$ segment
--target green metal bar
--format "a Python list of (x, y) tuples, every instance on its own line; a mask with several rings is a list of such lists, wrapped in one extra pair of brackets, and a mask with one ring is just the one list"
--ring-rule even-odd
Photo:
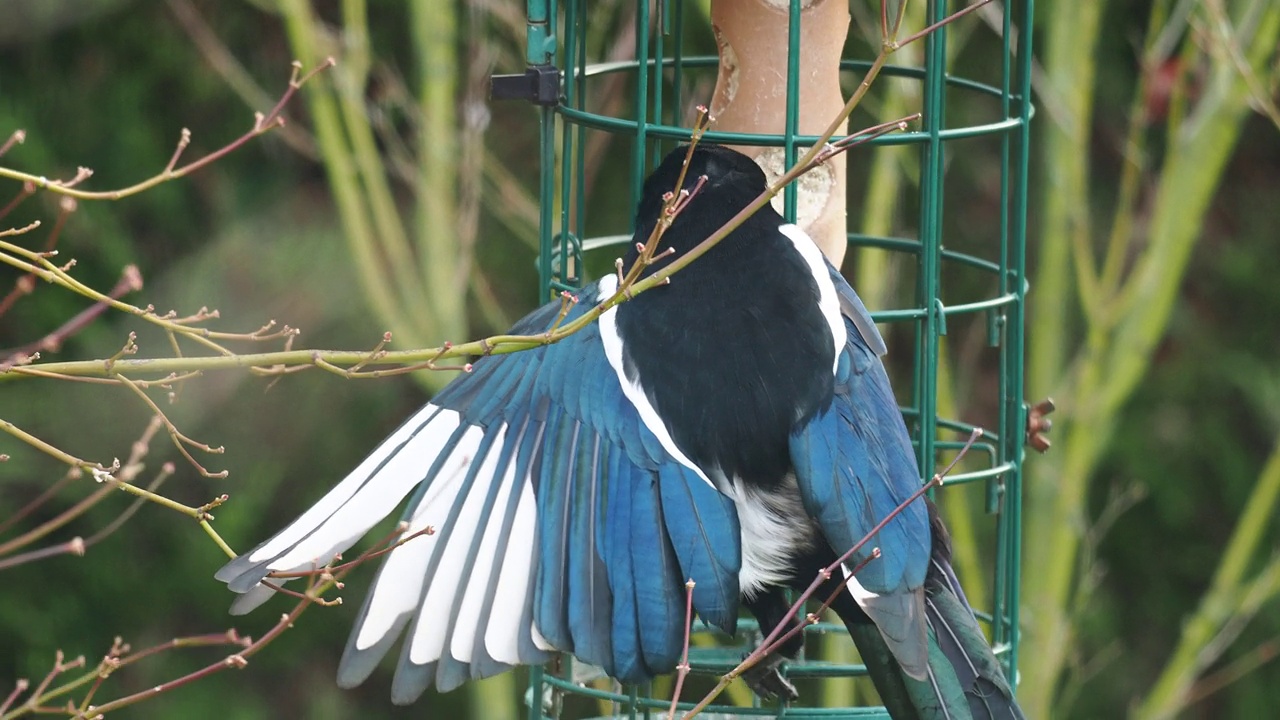
[[(877, 247), (902, 252), (917, 254), (921, 252), (921, 243), (917, 240), (902, 238), (892, 238), (876, 237), (849, 233), (849, 245), (857, 247)], [(951, 262), (996, 274), (1000, 274), (1000, 266), (993, 262), (965, 253), (944, 249), (942, 251), (942, 260)], [(585, 239), (581, 243), (583, 251), (590, 252), (625, 244), (631, 242), (632, 236), (619, 234)], [(1019, 280), (1012, 275), (1012, 270), (1007, 270), (1011, 283)]]
[[(1009, 564), (1010, 518), (1007, 507), (1001, 509), (1001, 501), (1006, 495), (1006, 484), (1011, 480), (1006, 476), (989, 484), (987, 495), (987, 513), (998, 512), (995, 566), (998, 570), (993, 573), (992, 614), (997, 620), (992, 627), (993, 642), (1001, 643), (1008, 642), (1010, 633), (1007, 614), (1011, 576), (1002, 570)], [(1006, 134), (1000, 137), (1001, 168), (1000, 179), (1000, 292), (1010, 293), (1009, 271), (1010, 155), (1010, 136)], [(1009, 339), (1000, 337), (1008, 333), (1008, 311), (1000, 313), (997, 321), (1000, 325), (992, 336), (1002, 341), (999, 356), (999, 370), (1001, 382), (998, 422), (1002, 436), (1009, 437), (1011, 416), (1009, 409), (1008, 387), (1002, 382), (1012, 370), (1007, 346)], [(1006, 42), (1002, 53), (1001, 74), (1001, 117), (1010, 118), (1010, 90), (1012, 57)], [(1005, 7), (1002, 20), (1002, 37), (1008, 39), (1011, 27), (1011, 8)], [(1007, 443), (1001, 443), (1001, 459), (1009, 460)]]
[[(792, 167), (796, 160), (796, 140), (798, 133), (799, 95), (800, 38), (801, 20), (801, 0), (790, 0), (788, 19), (788, 56), (786, 80), (787, 90), (785, 113), (784, 146), (784, 169)], [(798, 201), (798, 183), (789, 183), (784, 190), (784, 208), (783, 216), (787, 223), (796, 223)]]
[(649, 48), (649, 4), (647, 0), (636, 3), (636, 59), (635, 64), (637, 72), (636, 83), (635, 111), (637, 115), (635, 123), (635, 144), (633, 148), (632, 170), (631, 207), (635, 207), (639, 201), (646, 168), (646, 148), (648, 129), (647, 113), (648, 109), (648, 80), (650, 64), (648, 56)]
[[(583, 124), (590, 128), (626, 135), (637, 134), (639, 124), (635, 121), (612, 118), (561, 106), (557, 111), (569, 121)], [(706, 131), (702, 137), (703, 141), (723, 144), (776, 147), (785, 144), (786, 135), (754, 134), (719, 131)], [(945, 141), (950, 141), (1006, 133), (1016, 133), (1019, 123), (1015, 118), (986, 124), (946, 129), (939, 132), (938, 137)], [(900, 132), (883, 135), (867, 141), (866, 145), (885, 146), (917, 144), (929, 142), (933, 138), (929, 133), (913, 132)], [(691, 129), (652, 122), (644, 124), (645, 135), (657, 138), (685, 142), (691, 137)], [(818, 140), (818, 136), (798, 135), (793, 138), (796, 147), (809, 147)]]
[(542, 699), (544, 691), (544, 670), (542, 666), (533, 666), (530, 671), (530, 678), (531, 700), (528, 704), (528, 716), (529, 720), (543, 720), (542, 707)]
[[(653, 63), (654, 71), (651, 76), (653, 84), (652, 95), (652, 107), (651, 116), (655, 122), (661, 123), (663, 117), (665, 40), (670, 31), (669, 24), (669, 0), (657, 0), (660, 25), (653, 39)], [(662, 142), (658, 142), (653, 145), (652, 165), (656, 167), (664, 155), (664, 150)]]
[(551, 108), (543, 107), (539, 113), (539, 144), (542, 161), (539, 170), (539, 302), (544, 302), (550, 293), (552, 278), (553, 221), (554, 199), (555, 144), (554, 139), (555, 115)]
[[(583, 70), (590, 77), (635, 69), (642, 62), (652, 67), (658, 64), (656, 60), (646, 58), (645, 60), (630, 60), (592, 63)], [(948, 85), (977, 91), (997, 99), (1002, 97), (1001, 89), (996, 86), (962, 77), (947, 77), (946, 81)], [(884, 76), (923, 79), (928, 75), (926, 68), (885, 64), (879, 74)], [(685, 68), (709, 68), (717, 66), (718, 60), (716, 56), (705, 55), (686, 58), (682, 61)], [(864, 72), (873, 64), (867, 61), (855, 60), (842, 60), (840, 67), (842, 72), (856, 71)], [(672, 59), (661, 62), (664, 67), (671, 67), (676, 61)], [(1014, 94), (1013, 99), (1017, 100), (1018, 96)], [(773, 144), (781, 146), (781, 142)]]
[[(1021, 559), (1022, 475), (1021, 469), (1022, 431), (1025, 427), (1024, 384), (1025, 301), (1026, 285), (1021, 283), (1013, 291), (1024, 297), (1023, 301), (1013, 306), (1009, 325), (1017, 331), (1011, 334), (1007, 350), (1013, 360), (1013, 369), (1005, 379), (1008, 386), (1006, 390), (1014, 435), (1005, 438), (1018, 458), (1019, 467), (1011, 475), (1008, 482), (1007, 509), (1010, 518), (1009, 553), (1006, 569), (1011, 575), (1009, 597), (1010, 651), (1006, 657), (1006, 670), (1011, 679), (1015, 679), (1021, 631), (1019, 624), (1020, 613), (1019, 576)], [(1026, 278), (1026, 227), (1030, 146), (1032, 51), (1031, 21), (1034, 15), (1034, 0), (1025, 0), (1021, 19), (1017, 54), (1018, 62), (1017, 78), (1021, 127), (1017, 137), (1017, 181), (1015, 187), (1011, 264), (1018, 277)]]
[(673, 40), (674, 50), (672, 62), (673, 71), (672, 96), (669, 125), (676, 126), (682, 122), (683, 94), (683, 72), (685, 65), (683, 54), (684, 50), (684, 23), (685, 13), (684, 0), (675, 0), (674, 8), (674, 36)]
[[(658, 123), (662, 123), (663, 95), (663, 63), (665, 48), (665, 36), (668, 31), (667, 24), (667, 5), (670, 0), (657, 0), (656, 6), (659, 14), (659, 27), (653, 37), (653, 47), (651, 65), (654, 70), (650, 76), (653, 86), (651, 91), (652, 99), (652, 109), (650, 116)], [(663, 156), (662, 143), (654, 143), (652, 158), (652, 163), (655, 167), (661, 160)]]
[[(939, 299), (943, 209), (942, 204), (944, 157), (942, 132), (945, 109), (945, 75), (947, 26), (943, 26), (925, 38), (925, 63), (926, 71), (923, 114), (923, 128), (928, 137), (922, 152), (920, 226), (921, 250), (917, 278), (916, 305), (928, 311), (924, 321), (917, 326), (915, 362), (916, 377), (913, 400), (920, 413), (917, 422), (920, 444), (918, 457), (922, 474), (926, 478), (931, 475), (935, 457), (933, 443), (936, 431), (937, 376), (939, 348), (942, 321)], [(946, 0), (930, 0), (926, 14), (928, 23), (939, 23), (946, 15)]]
[[(555, 155), (554, 130), (556, 117), (552, 108), (542, 107), (539, 112), (539, 250), (538, 259), (539, 281), (539, 302), (543, 302), (549, 296), (553, 275), (552, 263)], [(526, 62), (530, 65), (541, 65), (554, 62), (556, 46), (553, 22), (556, 16), (554, 3), (547, 0), (527, 0), (527, 35)]]
[[(580, 237), (585, 225), (585, 193), (586, 127), (578, 124), (576, 143), (576, 165), (574, 174), (575, 200), (575, 221), (572, 234), (567, 234), (562, 237), (563, 257), (571, 257), (574, 274), (566, 284), (574, 285), (574, 289), (581, 287), (584, 278), (583, 261)], [(578, 46), (578, 66), (585, 69), (587, 61), (587, 34), (585, 30), (587, 19), (585, 0), (570, 0), (583, 5), (579, 13), (581, 31)], [(576, 79), (578, 107), (583, 109), (587, 106), (586, 83), (587, 79), (584, 73), (578, 73), (579, 77)], [(569, 67), (575, 67), (573, 63), (565, 63)]]
[(551, 20), (555, 15), (549, 6), (547, 0), (528, 0), (527, 4), (526, 53), (526, 62), (530, 65), (540, 65), (552, 62), (555, 50), (555, 38)]
[[(783, 717), (782, 712), (788, 718), (862, 718), (880, 720), (893, 720), (883, 708), (875, 707), (844, 708), (774, 707), (747, 707), (719, 704), (711, 704), (702, 711), (709, 716), (717, 714), (728, 714), (735, 717)], [(554, 675), (546, 675), (545, 684), (577, 696), (620, 704), (628, 701), (627, 694), (580, 685)], [(638, 708), (665, 712), (670, 706), (670, 700), (637, 696), (636, 701)], [(694, 707), (695, 702), (681, 702), (677, 704), (678, 710), (686, 712)], [(822, 677), (820, 674), (808, 677)]]
[[(571, 232), (572, 223), (570, 215), (573, 195), (573, 173), (562, 171), (560, 176), (559, 247), (559, 262), (553, 277), (558, 287), (563, 285), (570, 263), (565, 260), (568, 256), (566, 239)], [(567, 0), (564, 21), (569, 37), (586, 35), (581, 30), (585, 12), (580, 12), (580, 0)], [(563, 165), (569, 165), (569, 160), (573, 155), (575, 126), (564, 122), (561, 127), (561, 141), (560, 154), (565, 160)], [(571, 105), (582, 100), (578, 99), (577, 83), (571, 81), (565, 83), (565, 105)], [(572, 42), (565, 43), (565, 64), (570, 67), (574, 67), (578, 52), (578, 43)], [(548, 300), (551, 291), (558, 288), (548, 288), (542, 299), (543, 303)]]

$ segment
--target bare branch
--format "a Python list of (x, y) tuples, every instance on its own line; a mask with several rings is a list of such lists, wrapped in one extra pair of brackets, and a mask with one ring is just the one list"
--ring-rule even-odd
[(251, 129), (225, 146), (201, 158), (180, 167), (175, 167), (177, 160), (190, 139), (190, 131), (184, 130), (169, 164), (157, 175), (122, 189), (107, 191), (87, 191), (75, 189), (74, 185), (89, 176), (92, 171), (82, 167), (74, 180), (62, 182), (0, 166), (0, 177), (31, 183), (38, 188), (84, 200), (116, 200), (131, 196), (196, 171), (241, 148), (251, 140), (284, 125), (284, 120), (280, 113), (300, 88), (317, 73), (334, 66), (337, 62), (330, 58), (305, 74), (301, 74), (301, 63), (294, 62), (288, 87), (268, 114), (257, 114)]

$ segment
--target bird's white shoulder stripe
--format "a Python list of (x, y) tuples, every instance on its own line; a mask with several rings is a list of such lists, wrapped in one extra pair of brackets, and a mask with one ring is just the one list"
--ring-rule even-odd
[[(398, 621), (416, 608), (421, 600), (428, 565), (441, 535), (437, 533), (420, 536), (396, 549), (389, 554), (372, 590), (368, 608), (356, 637), (356, 648), (362, 650), (372, 647), (389, 632), (397, 632), (401, 626)], [(406, 535), (417, 532), (430, 525), (440, 529), (454, 503), (475, 451), (483, 436), (482, 428), (471, 426), (466, 429), (414, 511)]]
[[(633, 382), (626, 376), (623, 357), (624, 353), (622, 340), (618, 332), (616, 314), (618, 310), (617, 305), (604, 312), (599, 319), (601, 339), (607, 359), (617, 376), (624, 394), (636, 409), (642, 422), (654, 435), (662, 446), (676, 461), (692, 470), (711, 487), (716, 487), (700, 468), (695, 465), (678, 447), (638, 381)], [(607, 275), (598, 282), (599, 298), (608, 298), (616, 292), (618, 280), (614, 275)]]
[(834, 284), (831, 279), (824, 257), (817, 246), (804, 230), (792, 223), (780, 225), (778, 231), (791, 240), (797, 250), (809, 266), (819, 291), (819, 308), (828, 322), (832, 332), (835, 350), (834, 373), (847, 340), (846, 328), (841, 314), (839, 298)]

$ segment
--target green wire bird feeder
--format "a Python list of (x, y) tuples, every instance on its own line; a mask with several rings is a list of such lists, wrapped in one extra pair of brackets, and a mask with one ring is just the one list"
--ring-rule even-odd
[[(921, 66), (884, 65), (880, 82), (914, 83), (919, 119), (909, 131), (883, 135), (787, 187), (780, 200), (784, 217), (803, 226), (838, 267), (847, 249), (878, 248), (891, 256), (893, 272), (915, 286), (890, 310), (867, 300), (890, 341), (889, 364), (903, 369), (894, 384), (926, 474), (964, 445), (975, 426), (938, 415), (940, 343), (948, 328), (976, 316), (998, 365), (998, 382), (981, 384), (970, 404), (988, 408), (992, 419), (961, 472), (949, 476), (947, 486), (983, 483), (989, 526), (978, 530), (993, 541), (981, 558), (987, 569), (994, 564), (987, 608), (975, 608), (1010, 679), (1017, 678), (1022, 465), (1029, 409), (1023, 400), (1027, 173), (1029, 146), (1032, 0), (1008, 0), (985, 7), (986, 18), (971, 14), (924, 36)], [(540, 107), (540, 274), (542, 298), (583, 285), (589, 265), (609, 270), (631, 235), (630, 226), (604, 227), (586, 212), (587, 196), (596, 209), (606, 196), (629, 199), (627, 208), (607, 207), (609, 218), (630, 217), (646, 174), (675, 143), (689, 140), (697, 104), (709, 105), (715, 122), (702, 140), (738, 146), (776, 177), (814, 143), (862, 81), (879, 49), (881, 3), (837, 0), (654, 0), (611, 15), (586, 0), (528, 0), (528, 67), (523, 75), (494, 77), (493, 97), (525, 99)], [(565, 656), (554, 666), (533, 669), (528, 697), (529, 718), (666, 718), (672, 685), (663, 678), (643, 687), (620, 686)], [(900, 200), (917, 211), (897, 238), (848, 232), (860, 220), (856, 199), (847, 200), (851, 173), (887, 145), (907, 145), (918, 152), (918, 193)], [(943, 213), (948, 151), (960, 140), (985, 140), (994, 148), (982, 178), (999, 232), (959, 252)], [(700, 717), (888, 718), (881, 706), (817, 707), (821, 692), (805, 680), (865, 677), (863, 665), (814, 659), (787, 664), (785, 674), (801, 688), (796, 704), (740, 706), (723, 694)], [(743, 618), (733, 641), (696, 624), (691, 666), (679, 707), (685, 712), (760, 639), (754, 621)], [(948, 73), (948, 36), (961, 32), (999, 56), (986, 69), (994, 78), (983, 83)], [(904, 22), (899, 39), (942, 21), (966, 4), (929, 0), (918, 28)], [(625, 153), (630, 165), (626, 175), (598, 173), (602, 155)], [(894, 119), (861, 112), (854, 115), (847, 131)], [(819, 623), (808, 628), (809, 639), (825, 633), (846, 638), (843, 626)], [(966, 276), (953, 293), (942, 285), (943, 270)], [(884, 14), (891, 24), (900, 3), (888, 2)], [(984, 579), (961, 576), (968, 588)], [(948, 113), (948, 100), (965, 112)], [(874, 84), (865, 107), (878, 98)]]

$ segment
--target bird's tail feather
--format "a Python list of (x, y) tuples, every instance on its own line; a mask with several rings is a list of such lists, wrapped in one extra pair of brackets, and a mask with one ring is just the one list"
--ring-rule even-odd
[(846, 623), (884, 705), (895, 720), (1025, 720), (1010, 687), (971, 610), (956, 594), (946, 576), (955, 577), (943, 561), (944, 573), (932, 573), (926, 591), (925, 613), (928, 623), (928, 671), (924, 679), (916, 680), (905, 673), (875, 625), (864, 621)]
[(976, 720), (1026, 720), (1015, 699), (1011, 688), (971, 609), (952, 590), (947, 584), (931, 585), (926, 591), (926, 616), (929, 620), (931, 657), (936, 646), (967, 700), (969, 714)]

